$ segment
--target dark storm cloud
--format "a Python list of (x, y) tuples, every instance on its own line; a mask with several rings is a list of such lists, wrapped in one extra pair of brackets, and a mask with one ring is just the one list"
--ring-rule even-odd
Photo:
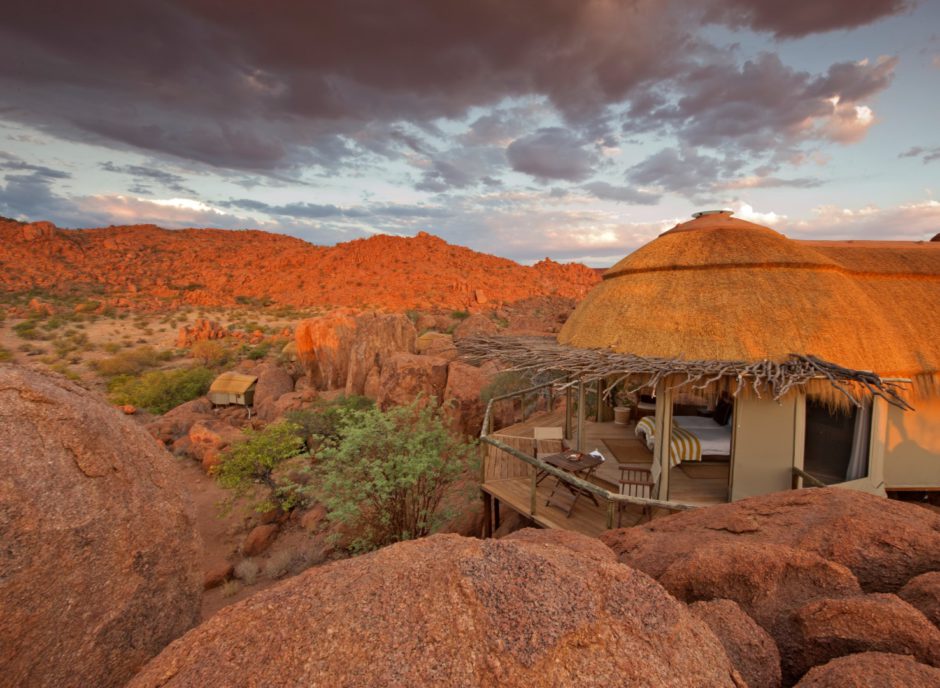
[(626, 120), (626, 131), (643, 131), (666, 123), (673, 127), (679, 139), (689, 145), (717, 148), (732, 143), (737, 150), (763, 151), (788, 148), (807, 140), (839, 140), (844, 130), (823, 127), (827, 119), (837, 113), (837, 107), (852, 108), (859, 100), (873, 95), (887, 87), (891, 80), (898, 59), (890, 58), (868, 64), (842, 63), (831, 66), (825, 75), (819, 77), (787, 67), (775, 54), (764, 53), (740, 66), (729, 60), (714, 61), (691, 70), (681, 78), (680, 92), (684, 94), (674, 103), (656, 107), (643, 116)]
[(902, 158), (909, 157), (920, 158), (924, 164), (940, 160), (940, 146), (929, 147), (915, 146), (900, 154), (898, 157)]
[(512, 168), (516, 171), (525, 173), (542, 180), (555, 179), (574, 181), (580, 181), (590, 176), (598, 160), (598, 155), (584, 141), (567, 129), (558, 127), (541, 128), (531, 135), (516, 139), (506, 148), (506, 155)]
[(785, 3), (778, 0), (720, 0), (712, 3), (706, 18), (733, 26), (747, 27), (757, 31), (768, 31), (781, 38), (794, 38), (814, 33), (859, 27), (881, 18), (902, 12), (913, 4), (907, 0), (865, 0), (853, 3), (827, 2), (816, 0), (789, 0)]
[[(35, 0), (6, 6), (0, 32), (0, 88), (10, 101), (4, 115), (60, 136), (171, 155), (224, 168), (266, 173), (300, 167), (318, 167), (326, 171), (354, 163), (363, 150), (379, 151), (381, 142), (361, 136), (369, 127), (407, 121), (423, 126), (440, 117), (462, 117), (474, 106), (490, 106), (508, 97), (543, 96), (560, 112), (566, 125), (595, 140), (609, 127), (606, 106), (630, 102), (634, 113), (658, 112), (664, 107), (648, 84), (667, 81), (694, 100), (702, 98), (690, 76), (708, 48), (694, 36), (703, 19), (789, 37), (861, 25), (904, 9), (900, 0), (760, 2), (738, 0), (593, 2), (586, 0), (410, 0), (406, 2), (326, 0), (272, 5), (249, 0), (166, 0), (159, 2), (100, 0), (78, 3)], [(738, 94), (732, 118), (744, 132), (763, 131), (779, 122), (779, 113)], [(673, 112), (673, 121), (689, 124), (706, 140), (717, 125), (715, 107), (690, 107)], [(444, 158), (422, 183), (447, 189), (473, 183)], [(539, 155), (522, 163), (548, 178), (579, 179), (587, 160), (570, 169), (555, 169)], [(405, 144), (421, 150), (420, 136), (411, 141), (387, 139), (384, 155)], [(497, 122), (479, 121), (478, 136), (499, 137)], [(841, 85), (842, 96), (855, 99), (854, 92)]]

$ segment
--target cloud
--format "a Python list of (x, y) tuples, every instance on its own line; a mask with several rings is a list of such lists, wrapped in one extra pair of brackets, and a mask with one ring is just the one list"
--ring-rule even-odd
[[(390, 154), (402, 141), (392, 141), (394, 124), (405, 121), (427, 126), (440, 119), (458, 120), (477, 113), (465, 145), (491, 145), (524, 136), (509, 119), (491, 120), (476, 111), (513, 99), (542, 98), (567, 126), (598, 138), (609, 128), (610, 105), (627, 104), (640, 113), (657, 99), (650, 84), (666, 84), (680, 98), (695, 87), (689, 71), (715, 52), (698, 33), (703, 20), (790, 37), (859, 26), (904, 10), (906, 3), (896, 0), (814, 2), (798, 0), (782, 9), (770, 0), (755, 2), (740, 0), (479, 0), (475, 2), (405, 0), (390, 6), (386, 1), (286, 3), (275, 12), (253, 0), (167, 0), (157, 3), (129, 3), (116, 0), (64, 4), (38, 0), (9, 8), (0, 27), (0, 85), (9, 103), (2, 116), (41, 128), (52, 135), (119, 148), (132, 147), (227, 169), (266, 173), (312, 168), (329, 171), (358, 159), (373, 145), (364, 134), (377, 125), (387, 138), (383, 147)], [(463, 183), (445, 158), (424, 184), (454, 187)], [(773, 117), (763, 125), (750, 124), (751, 131), (775, 126)], [(758, 109), (744, 120), (755, 122), (767, 111)], [(749, 98), (739, 93), (736, 100), (747, 110)], [(557, 179), (580, 175), (563, 169)], [(860, 98), (843, 88), (843, 100)]]
[(824, 183), (822, 179), (814, 177), (784, 178), (772, 176), (763, 176), (753, 175), (730, 180), (719, 184), (720, 188), (729, 189), (777, 188), (791, 188), (806, 189), (819, 187)]
[(899, 158), (913, 157), (921, 159), (924, 164), (940, 160), (940, 146), (927, 147), (919, 146), (915, 146), (898, 155)]
[(623, 186), (615, 186), (609, 183), (602, 181), (594, 181), (581, 186), (599, 199), (604, 200), (608, 200), (643, 205), (654, 205), (658, 203), (660, 195), (639, 190), (635, 188)]
[(759, 31), (772, 32), (777, 38), (796, 38), (810, 34), (857, 27), (871, 23), (878, 19), (900, 13), (912, 5), (907, 0), (870, 0), (854, 3), (820, 2), (816, 0), (791, 0), (784, 3), (777, 0), (724, 0), (712, 3), (707, 16), (711, 20), (739, 27), (746, 27)]
[(183, 194), (196, 194), (193, 190), (183, 185), (187, 178), (156, 167), (148, 167), (141, 165), (118, 165), (109, 160), (98, 164), (101, 169), (114, 173), (132, 176), (137, 187), (144, 189), (146, 194), (150, 192), (146, 182), (155, 182), (168, 189)]
[(72, 175), (67, 172), (50, 168), (46, 166), (29, 163), (16, 156), (4, 152), (0, 152), (0, 169), (9, 172), (28, 173), (36, 179), (53, 180), (69, 179)]
[(596, 152), (587, 147), (586, 143), (566, 128), (552, 127), (540, 129), (530, 135), (516, 139), (506, 149), (506, 155), (513, 170), (528, 174), (540, 180), (557, 179), (571, 181), (580, 181), (590, 176), (599, 159)]
[(844, 208), (832, 205), (816, 207), (809, 218), (785, 222), (779, 229), (787, 234), (798, 238), (843, 240), (858, 239), (887, 240), (928, 240), (940, 230), (940, 202), (932, 199), (885, 208), (870, 205), (859, 208)]
[(628, 180), (637, 185), (659, 189), (661, 193), (674, 192), (689, 196), (695, 197), (714, 188), (720, 178), (735, 173), (740, 166), (740, 161), (727, 157), (722, 158), (698, 153), (695, 149), (686, 147), (682, 149), (670, 148), (663, 149), (630, 168), (627, 173)]

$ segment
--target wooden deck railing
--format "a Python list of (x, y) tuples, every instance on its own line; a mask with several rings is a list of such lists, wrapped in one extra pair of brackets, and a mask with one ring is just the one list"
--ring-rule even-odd
[[(637, 497), (611, 492), (600, 486), (573, 475), (561, 469), (554, 467), (492, 435), (493, 409), (494, 404), (504, 399), (531, 393), (551, 386), (556, 383), (547, 383), (490, 399), (486, 408), (480, 438), (483, 443), (520, 461), (529, 467), (526, 476), (531, 480), (530, 493), (530, 515), (535, 516), (537, 507), (537, 476), (547, 473), (574, 487), (589, 493), (602, 500), (607, 504), (607, 528), (612, 528), (619, 505), (629, 504), (643, 507), (658, 508), (674, 511), (690, 510), (697, 507), (687, 504), (657, 499)], [(487, 458), (496, 458), (487, 447), (487, 453), (482, 463), (482, 483), (498, 478), (487, 474)], [(529, 438), (519, 438), (530, 442)], [(524, 477), (520, 474), (513, 477)]]
[(827, 486), (826, 484), (802, 469), (794, 466), (792, 469), (792, 489), (799, 489), (803, 487), (813, 487), (818, 488)]

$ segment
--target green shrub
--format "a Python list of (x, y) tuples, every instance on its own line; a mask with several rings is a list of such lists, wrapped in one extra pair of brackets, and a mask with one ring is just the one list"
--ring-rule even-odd
[(220, 456), (220, 462), (214, 470), (219, 486), (233, 491), (233, 500), (245, 497), (257, 483), (266, 486), (269, 490), (268, 496), (254, 504), (255, 510), (264, 511), (277, 507), (285, 511), (302, 504), (305, 499), (303, 485), (283, 476), (276, 476), (275, 472), (284, 462), (301, 454), (304, 444), (300, 427), (288, 421), (271, 424), (259, 431), (248, 429), (244, 440), (231, 446)]
[(8, 350), (0, 346), (0, 362), (5, 362), (13, 360), (13, 354)]
[(341, 428), (348, 411), (364, 411), (374, 408), (374, 402), (367, 397), (356, 395), (342, 396), (331, 402), (324, 402), (318, 399), (311, 408), (291, 411), (286, 414), (285, 419), (299, 428), (302, 436), (308, 439), (312, 439), (318, 444), (323, 442), (334, 443), (341, 439)]
[(225, 346), (219, 340), (202, 340), (196, 342), (191, 346), (190, 351), (191, 357), (197, 360), (203, 365), (207, 367), (218, 366), (223, 365), (228, 359), (228, 352)]
[(123, 375), (113, 378), (108, 384), (109, 396), (115, 404), (130, 404), (156, 414), (163, 414), (181, 404), (206, 394), (215, 374), (204, 367), (196, 367), (169, 371), (152, 371), (137, 377)]
[[(139, 346), (133, 349), (116, 354), (111, 357), (97, 361), (92, 364), (95, 370), (104, 377), (128, 376), (137, 375), (150, 368), (156, 367), (160, 361), (160, 357), (157, 351), (151, 346)], [(111, 344), (105, 346), (106, 350), (111, 350)]]
[(272, 343), (264, 341), (253, 347), (249, 347), (246, 353), (246, 357), (251, 360), (259, 360), (266, 357), (272, 347)]
[(496, 375), (490, 383), (481, 390), (481, 399), (487, 403), (490, 399), (526, 389), (535, 385), (536, 383), (531, 375), (518, 371), (506, 371)]
[(469, 317), (470, 313), (464, 310), (456, 310), (451, 313), (451, 318), (459, 320), (463, 320)]
[(431, 404), (421, 408), (421, 399), (408, 406), (395, 407), (385, 412), (375, 408), (364, 410), (341, 409), (340, 439), (326, 443), (317, 452), (321, 496), (331, 519), (347, 525), (358, 535), (351, 545), (355, 550), (368, 550), (395, 542), (424, 536), (434, 531), (447, 517), (439, 507), (447, 489), (476, 462), (476, 446), (450, 433), (439, 408)]
[(13, 329), (20, 338), (28, 340), (42, 339), (46, 338), (36, 330), (38, 323), (36, 320), (30, 319), (29, 320), (25, 320), (13, 326)]

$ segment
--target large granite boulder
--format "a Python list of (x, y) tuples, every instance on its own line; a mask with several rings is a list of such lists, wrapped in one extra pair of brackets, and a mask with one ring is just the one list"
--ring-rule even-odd
[(855, 574), (864, 590), (870, 592), (895, 592), (914, 576), (932, 570), (940, 570), (940, 516), (916, 506), (851, 490), (834, 488), (816, 488), (776, 493), (658, 519), (642, 526), (606, 532), (602, 539), (620, 555), (620, 560), (657, 578), (671, 565), (697, 550), (710, 548), (720, 542), (750, 542), (776, 543), (815, 554), (848, 567)]
[(146, 425), (151, 434), (166, 445), (169, 446), (179, 439), (186, 436), (195, 423), (202, 420), (212, 420), (216, 417), (212, 414), (213, 406), (207, 397), (201, 397), (179, 405)]
[(755, 688), (779, 688), (781, 681), (780, 655), (776, 644), (769, 634), (744, 612), (735, 601), (724, 599), (695, 602), (689, 605), (690, 611), (708, 624), (710, 628), (722, 644), (729, 658), (750, 687)]
[(433, 398), (438, 402), (442, 401), (448, 374), (448, 360), (407, 353), (394, 353), (387, 357), (381, 369), (376, 400), (380, 407), (385, 408), (395, 405), (409, 404), (419, 396), (429, 400)]
[(356, 333), (350, 350), (349, 369), (345, 387), (346, 396), (364, 394), (366, 379), (374, 368), (383, 373), (386, 360), (397, 352), (414, 353), (417, 334), (412, 322), (403, 314), (389, 314), (367, 313), (356, 318)]
[(253, 405), (259, 419), (271, 422), (277, 418), (277, 403), (281, 396), (294, 392), (294, 381), (291, 375), (283, 368), (275, 364), (266, 364), (258, 369), (257, 374), (258, 378), (254, 392)]
[(839, 657), (825, 664), (812, 669), (796, 684), (796, 688), (937, 688), (940, 684), (940, 669), (918, 662), (909, 656), (879, 652), (866, 652)]
[(453, 422), (455, 429), (469, 435), (480, 435), (486, 406), (481, 397), (482, 391), (492, 380), (496, 374), (495, 366), (488, 364), (478, 367), (454, 360), (448, 367), (447, 380), (444, 395), (446, 410)]
[(174, 459), (143, 429), (101, 399), (61, 377), (9, 365), (0, 365), (0, 432), (5, 444), (0, 459), (0, 684), (12, 686), (122, 686), (145, 662), (198, 621), (202, 589), (201, 548), (190, 509), (179, 489)]
[(306, 320), (299, 323), (295, 329), (295, 339), (298, 356), (304, 365), (314, 389), (325, 390), (344, 388), (348, 374), (350, 348), (355, 334), (356, 324), (354, 316), (348, 312), (342, 311), (330, 315)]
[(537, 688), (551, 686), (671, 686), (675, 687), (746, 686), (715, 637), (704, 624), (646, 575), (616, 563), (587, 538), (566, 534), (556, 539), (553, 534), (524, 535), (504, 542), (440, 535), (388, 547), (374, 553), (315, 568), (225, 609), (169, 647), (130, 682), (129, 687), (221, 685), (422, 686), (492, 686)]
[(793, 635), (780, 643), (784, 675), (796, 680), (811, 668), (843, 655), (868, 652), (880, 652), (910, 655), (922, 663), (940, 666), (940, 632), (917, 610), (893, 594), (872, 594), (852, 598), (815, 600), (798, 609), (793, 616)]
[(901, 598), (920, 611), (936, 626), (940, 629), (940, 571), (935, 571), (922, 574), (910, 580), (898, 593)]

